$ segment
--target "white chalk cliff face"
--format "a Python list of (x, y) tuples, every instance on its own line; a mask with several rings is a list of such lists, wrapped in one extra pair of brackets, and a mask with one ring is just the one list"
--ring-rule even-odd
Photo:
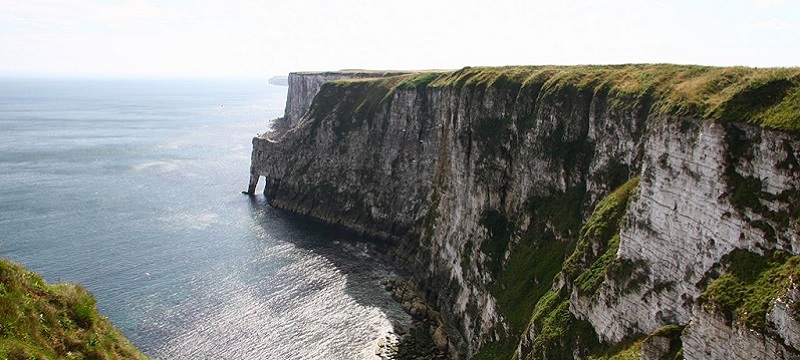
[(403, 74), (403, 72), (375, 72), (361, 71), (353, 70), (355, 71), (339, 72), (301, 73), (290, 73), (288, 77), (288, 91), (284, 117), (278, 120), (276, 125), (287, 129), (295, 127), (302, 116), (309, 108), (315, 96), (325, 82), (346, 79), (365, 78), (398, 75)]
[[(586, 295), (572, 289), (568, 309), (575, 318), (589, 321), (599, 341), (612, 344), (639, 334), (649, 334), (668, 324), (687, 326), (682, 339), (686, 358), (723, 358), (749, 356), (795, 358), (800, 340), (800, 326), (792, 305), (796, 297), (790, 292), (774, 304), (768, 322), (771, 332), (755, 335), (740, 324), (723, 321), (697, 302), (707, 285), (725, 271), (724, 258), (737, 248), (759, 253), (779, 249), (796, 255), (800, 250), (800, 225), (795, 218), (775, 215), (796, 213), (800, 149), (800, 135), (691, 116), (651, 115), (652, 98), (625, 98), (607, 89), (591, 91), (576, 85), (554, 86), (553, 74), (517, 83), (501, 76), (492, 82), (446, 81), (408, 81), (425, 77), (391, 74), (381, 78), (325, 83), (332, 79), (354, 78), (346, 73), (291, 73), (284, 130), (275, 138), (253, 139), (250, 193), (261, 176), (266, 179), (265, 193), (272, 205), (396, 243), (395, 256), (427, 290), (428, 303), (437, 304), (448, 324), (452, 345), (468, 358), (489, 343), (520, 334), (526, 329), (515, 314), (516, 301), (536, 301), (523, 288), (548, 289), (559, 268), (526, 273), (540, 264), (568, 257), (581, 226), (601, 199), (629, 179), (640, 175), (639, 185), (619, 233), (618, 261), (629, 264), (627, 274), (608, 274), (597, 292)], [(440, 78), (479, 78), (480, 71), (465, 69)], [(720, 344), (722, 340), (754, 345), (740, 352)], [(757, 184), (757, 200), (741, 194)], [(527, 333), (528, 343), (537, 334)], [(570, 352), (580, 358), (584, 351)]]
[[(783, 358), (763, 349), (770, 340), (783, 355), (797, 352), (796, 331), (798, 324), (787, 307), (775, 304), (774, 334), (753, 336), (752, 331), (725, 325), (725, 331), (720, 334), (720, 316), (708, 313), (697, 306), (696, 301), (707, 285), (709, 275), (725, 256), (737, 248), (759, 253), (775, 248), (798, 254), (798, 225), (796, 221), (785, 226), (751, 209), (739, 208), (730, 202), (733, 190), (731, 172), (762, 180), (761, 198), (772, 198), (772, 201), (758, 200), (776, 212), (786, 211), (790, 204), (780, 200), (778, 194), (800, 188), (797, 169), (782, 165), (786, 160), (796, 158), (800, 144), (797, 136), (743, 125), (725, 126), (716, 122), (691, 119), (662, 119), (656, 123), (645, 145), (645, 158), (637, 197), (630, 207), (620, 234), (618, 257), (638, 265), (629, 278), (639, 277), (640, 283), (634, 288), (607, 278), (597, 298), (583, 298), (573, 292), (571, 311), (578, 317), (590, 320), (601, 340), (616, 342), (635, 333), (652, 333), (667, 324), (688, 324), (684, 355), (688, 358)], [(753, 154), (732, 158), (733, 146), (741, 146)]]

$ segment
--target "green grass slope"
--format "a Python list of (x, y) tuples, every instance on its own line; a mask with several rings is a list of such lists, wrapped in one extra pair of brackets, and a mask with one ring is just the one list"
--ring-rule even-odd
[(40, 276), (15, 263), (5, 260), (0, 260), (0, 359), (146, 359), (109, 321), (98, 313), (95, 308), (95, 301), (91, 294), (79, 285), (65, 284), (47, 285)]
[[(574, 251), (564, 263), (562, 269), (563, 276), (583, 293), (595, 293), (608, 272), (616, 271), (621, 264), (614, 256), (619, 246), (619, 233), (625, 212), (633, 197), (638, 184), (638, 178), (633, 178), (621, 186), (598, 203), (589, 219), (583, 227)], [(584, 320), (578, 320), (569, 310), (569, 290), (563, 287), (550, 289), (538, 302), (528, 325), (534, 328), (537, 335), (529, 349), (523, 349), (524, 353), (514, 355), (520, 359), (565, 359), (573, 357), (573, 349), (582, 349), (596, 358), (614, 358), (621, 352), (629, 352), (629, 346), (607, 349), (600, 344), (590, 324)]]
[[(712, 282), (699, 299), (700, 303), (709, 310), (714, 309), (722, 312), (729, 321), (741, 322), (749, 328), (764, 332), (769, 331), (768, 327), (767, 316), (773, 305), (774, 300), (783, 296), (794, 286), (794, 282), (800, 277), (800, 255), (792, 255), (786, 252), (778, 250), (769, 251), (762, 255), (744, 250), (736, 250), (722, 259), (727, 268), (726, 272)], [(800, 309), (800, 303), (794, 302), (792, 306), (796, 317)]]

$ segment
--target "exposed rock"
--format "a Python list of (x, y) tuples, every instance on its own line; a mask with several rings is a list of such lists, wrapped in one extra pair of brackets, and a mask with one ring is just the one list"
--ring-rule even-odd
[(392, 324), (393, 332), (401, 336), (406, 334), (407, 333), (407, 329), (404, 325), (397, 321), (393, 321)]
[(454, 351), (452, 355), (447, 352), (453, 350), (449, 345), (448, 335), (439, 314), (429, 307), (419, 295), (415, 283), (410, 281), (405, 281), (400, 278), (394, 278), (387, 281), (385, 288), (398, 296), (393, 296), (396, 301), (401, 302), (404, 310), (411, 315), (414, 321), (410, 329), (406, 329), (402, 324), (397, 323), (393, 324), (394, 329), (397, 334), (402, 336), (399, 342), (389, 346), (394, 350), (388, 353), (384, 351), (389, 359), (424, 358), (445, 358), (458, 359), (458, 353)]
[(411, 303), (407, 301), (401, 303), (403, 308), (406, 312), (410, 312), (411, 310)]
[(289, 87), (284, 117), (280, 119), (280, 123), (274, 125), (283, 129), (289, 129), (295, 127), (302, 116), (310, 107), (314, 97), (319, 91), (323, 84), (329, 81), (345, 79), (368, 78), (391, 76), (403, 74), (405, 72), (392, 72), (357, 70), (350, 70), (348, 71), (310, 72), (290, 73), (286, 82)]
[(677, 360), (682, 359), (682, 348), (681, 335), (683, 327), (672, 325), (668, 325), (647, 337), (642, 343), (641, 350), (641, 360)]
[[(578, 97), (566, 104), (514, 102), (515, 98), (523, 96), (535, 99), (541, 90), (541, 83), (522, 88), (443, 87), (420, 90), (413, 88), (382, 92), (385, 103), (373, 103), (361, 98), (357, 90), (375, 91), (394, 79), (387, 79), (382, 82), (353, 82), (351, 92), (341, 92), (340, 88), (326, 85), (307, 115), (278, 142), (254, 138), (252, 188), (260, 175), (266, 177), (265, 193), (274, 206), (305, 214), (373, 236), (396, 240), (403, 244), (397, 257), (408, 259), (409, 265), (426, 287), (437, 290), (437, 306), (451, 309), (457, 317), (448, 317), (448, 323), (465, 336), (460, 344), (468, 355), (506, 326), (496, 307), (498, 303), (487, 290), (496, 275), (483, 270), (487, 261), (502, 263), (505, 254), (481, 254), (488, 232), (480, 221), (488, 209), (498, 209), (523, 225), (531, 220), (527, 205), (531, 199), (552, 197), (568, 192), (595, 199), (616, 185), (600, 180), (614, 170), (620, 183), (635, 173), (641, 123), (629, 114), (618, 114), (627, 121), (607, 121), (611, 111), (605, 94), (575, 94), (568, 89), (553, 96)], [(351, 102), (368, 117), (349, 116), (347, 129), (336, 111)], [(500, 129), (490, 137), (475, 130), (496, 127)], [(515, 129), (522, 120), (532, 122), (524, 133)], [(422, 247), (407, 240), (420, 237), (429, 245)], [(318, 157), (314, 154), (348, 154), (342, 158)], [(562, 155), (571, 148), (576, 149), (569, 160)], [(502, 113), (507, 122), (494, 124)]]
[[(741, 125), (725, 125), (710, 121), (662, 119), (654, 127), (645, 148), (645, 162), (637, 199), (633, 202), (620, 236), (619, 258), (641, 265), (633, 270), (627, 280), (639, 281), (636, 285), (608, 278), (597, 299), (573, 299), (571, 308), (579, 318), (586, 317), (594, 326), (602, 340), (616, 342), (633, 333), (650, 333), (667, 324), (674, 323), (686, 324), (693, 313), (692, 306), (706, 284), (704, 280), (725, 255), (736, 249), (747, 249), (759, 252), (769, 249), (781, 249), (798, 253), (798, 224), (783, 227), (763, 215), (747, 209), (738, 209), (731, 203), (729, 170), (764, 181), (763, 196), (771, 196), (800, 187), (800, 179), (778, 165), (787, 156), (780, 144), (787, 143), (794, 149), (800, 149), (798, 136)], [(753, 140), (752, 147), (759, 155), (731, 163), (728, 139), (733, 133), (740, 133)], [(766, 238), (754, 225), (760, 221), (775, 229), (775, 239)], [(772, 206), (783, 207), (778, 200)]]
[[(782, 73), (742, 68), (733, 69), (663, 65), (628, 65), (619, 67), (470, 69), (449, 73), (428, 73), (328, 83), (319, 74), (296, 74), (287, 104), (287, 129), (278, 139), (254, 138), (250, 194), (261, 176), (266, 178), (265, 194), (270, 204), (395, 243), (395, 258), (411, 271), (421, 290), (419, 298), (437, 307), (454, 348), (469, 357), (502, 337), (524, 335), (523, 342), (532, 343), (538, 335), (518, 314), (511, 318), (516, 300), (535, 304), (554, 280), (568, 299), (569, 315), (589, 323), (601, 342), (616, 343), (631, 336), (649, 334), (668, 324), (693, 324), (687, 331), (686, 354), (697, 354), (705, 339), (725, 339), (736, 327), (718, 328), (703, 314), (696, 320), (696, 299), (723, 269), (719, 261), (737, 248), (759, 253), (780, 248), (792, 254), (800, 253), (800, 191), (800, 137), (797, 132), (768, 130), (742, 122), (760, 122), (791, 107), (800, 92), (798, 71)], [(613, 270), (604, 270), (598, 290), (586, 295), (551, 267), (543, 274), (525, 272), (545, 262), (566, 257), (597, 202), (635, 175), (641, 177), (636, 196), (626, 213)], [(778, 301), (769, 316), (788, 354), (796, 350), (799, 338), (788, 298)], [(418, 316), (425, 310), (394, 285), (385, 285)], [(798, 115), (789, 113), (790, 120), (773, 126), (789, 126)], [(655, 354), (661, 344), (655, 338), (651, 344)], [(578, 358), (590, 349), (573, 349)], [(588, 250), (597, 258), (599, 247)], [(551, 253), (535, 254), (551, 246)]]
[(739, 325), (735, 323), (731, 324), (723, 315), (715, 312), (709, 312), (699, 307), (695, 307), (693, 316), (682, 337), (685, 360), (702, 359), (800, 359), (800, 353), (797, 349), (778, 342), (766, 335)]
[(650, 338), (642, 344), (642, 353), (641, 360), (663, 360), (669, 352), (672, 344), (672, 339), (666, 337), (660, 336), (655, 336)]
[(446, 334), (446, 331), (443, 326), (438, 326), (434, 331), (432, 335), (435, 346), (441, 351), (447, 351), (449, 341)]
[(793, 308), (800, 299), (800, 292), (796, 287), (788, 291), (786, 296), (776, 299), (773, 303), (773, 307), (767, 316), (767, 321), (773, 325), (777, 335), (789, 346), (795, 349), (800, 349), (800, 322), (797, 321), (798, 315), (795, 309)]

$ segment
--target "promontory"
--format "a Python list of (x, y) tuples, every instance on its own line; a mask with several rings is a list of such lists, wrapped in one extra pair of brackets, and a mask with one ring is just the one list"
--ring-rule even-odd
[(650, 359), (800, 359), (800, 110), (800, 69), (635, 64), (608, 66), (554, 66), (467, 68), (455, 71), (290, 73), (286, 116), (276, 121), (278, 131), (253, 139), (250, 194), (262, 180), (269, 204), (393, 243), (392, 256), (421, 287), (426, 302), (439, 309), (447, 337), (446, 350), (452, 358), (579, 359), (620, 357)]

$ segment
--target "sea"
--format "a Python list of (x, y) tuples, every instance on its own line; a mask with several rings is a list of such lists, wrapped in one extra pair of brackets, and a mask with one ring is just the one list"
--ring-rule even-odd
[(271, 120), (282, 115), (288, 88), (268, 84), (266, 78), (245, 80), (195, 79), (91, 79), (1, 78), (0, 83), (0, 256), (20, 263), (52, 282), (80, 283), (96, 297), (98, 309), (145, 354), (156, 359), (373, 359), (380, 340), (391, 336), (393, 324), (409, 324), (411, 319), (380, 285), (396, 271), (380, 257), (386, 247), (268, 206), (263, 195), (241, 195), (248, 185), (251, 138), (270, 129)]

